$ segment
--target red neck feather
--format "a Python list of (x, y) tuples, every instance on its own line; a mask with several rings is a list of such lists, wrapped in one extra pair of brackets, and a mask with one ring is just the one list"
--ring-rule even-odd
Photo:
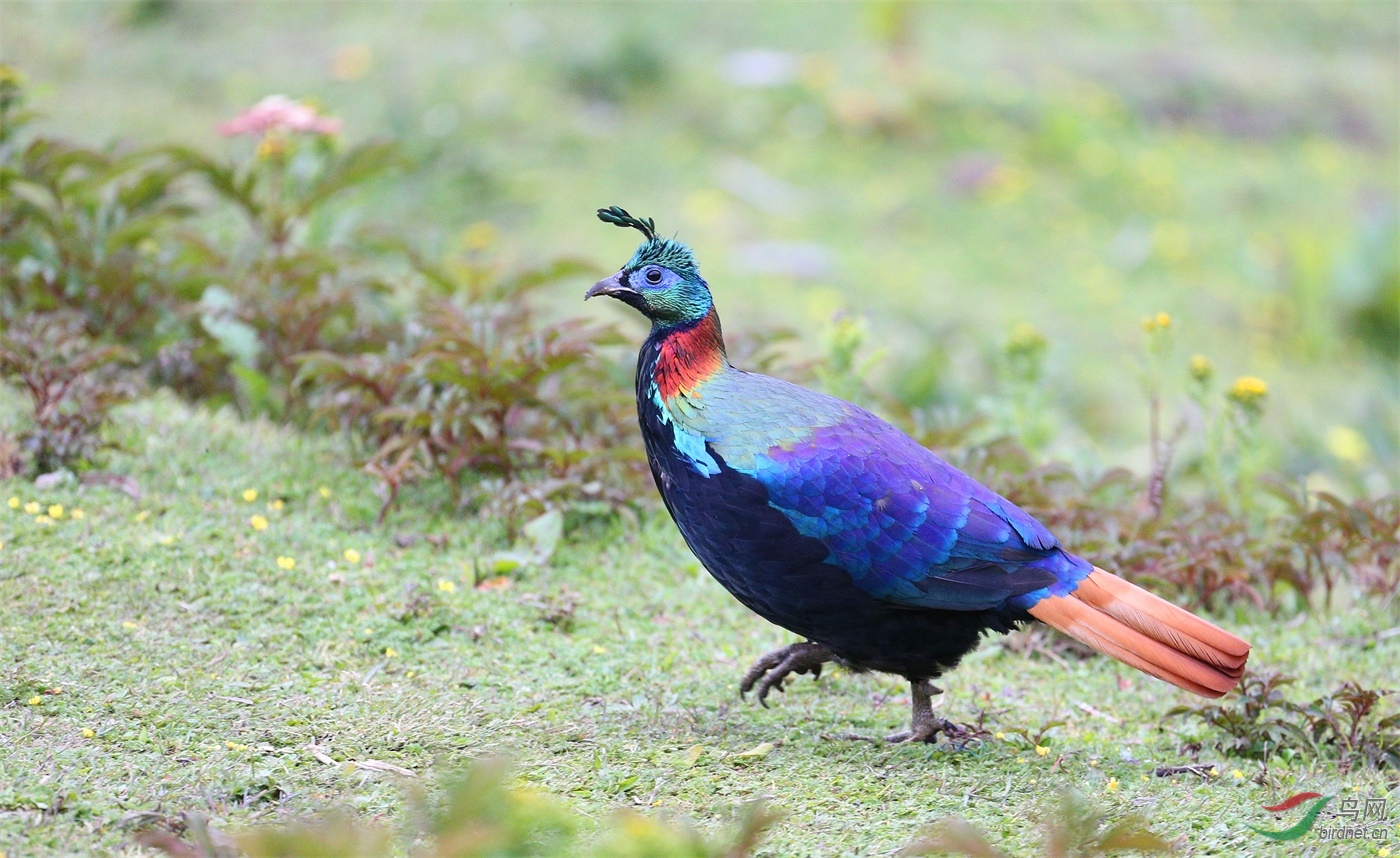
[(718, 316), (712, 307), (708, 314), (694, 325), (667, 333), (658, 344), (658, 356), (654, 371), (659, 393), (665, 399), (670, 400), (683, 391), (689, 392), (723, 368), (727, 363)]

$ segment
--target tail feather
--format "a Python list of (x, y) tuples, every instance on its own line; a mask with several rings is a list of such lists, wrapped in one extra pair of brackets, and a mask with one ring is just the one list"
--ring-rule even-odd
[(1175, 605), (1110, 573), (1096, 568), (1075, 593), (1080, 599), (1154, 639), (1208, 662), (1228, 672), (1237, 671), (1241, 675), (1250, 649), (1249, 644), (1235, 636)]
[(1030, 609), (1031, 615), (1076, 639), (1127, 664), (1203, 697), (1220, 697), (1236, 685), (1243, 674), (1250, 647), (1247, 642), (1097, 567), (1072, 594), (1044, 599)]

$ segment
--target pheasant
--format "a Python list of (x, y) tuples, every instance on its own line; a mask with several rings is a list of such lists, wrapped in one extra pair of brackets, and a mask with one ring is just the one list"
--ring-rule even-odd
[(952, 668), (989, 632), (1004, 633), (1034, 619), (1154, 677), (1205, 697), (1220, 697), (1240, 682), (1250, 647), (1244, 640), (1072, 554), (1037, 520), (873, 414), (840, 399), (730, 365), (712, 297), (689, 246), (656, 233), (654, 222), (613, 207), (597, 211), (601, 221), (641, 231), (645, 239), (622, 270), (592, 286), (584, 297), (614, 297), (647, 316), (652, 328), (641, 348), (635, 378), (639, 421), (652, 474), (668, 511), (691, 550), (719, 583), (757, 615), (806, 639), (760, 657), (741, 679), (741, 695), (755, 689), (760, 703), (791, 674), (819, 674), (826, 663), (902, 676), (911, 684), (911, 726), (889, 740), (930, 742), (954, 728), (932, 711), (933, 681)]

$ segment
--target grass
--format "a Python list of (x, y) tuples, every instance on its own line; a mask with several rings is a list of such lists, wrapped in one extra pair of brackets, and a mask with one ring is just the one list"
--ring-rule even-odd
[[(45, 526), (21, 509), (0, 508), (0, 822), (0, 847), (10, 855), (141, 854), (123, 827), (142, 819), (198, 810), (225, 828), (288, 819), (336, 805), (371, 818), (400, 814), (405, 777), (373, 768), (375, 760), (410, 770), (427, 783), (487, 752), (514, 758), (518, 777), (596, 819), (621, 806), (680, 812), (715, 830), (732, 819), (737, 804), (763, 796), (786, 814), (762, 847), (764, 855), (879, 855), (913, 840), (923, 824), (950, 814), (967, 817), (1014, 851), (1026, 851), (1039, 835), (1033, 821), (1062, 786), (1082, 789), (1114, 814), (1142, 810), (1159, 834), (1183, 839), (1189, 854), (1241, 854), (1261, 847), (1245, 823), (1274, 824), (1259, 807), (1302, 789), (1386, 796), (1388, 776), (1362, 770), (1343, 775), (1327, 760), (1297, 759), (1268, 767), (1218, 758), (1198, 725), (1162, 717), (1187, 696), (1103, 658), (1065, 663), (1014, 653), (991, 641), (944, 681), (943, 713), (1011, 735), (964, 750), (832, 739), (849, 732), (876, 737), (905, 725), (908, 689), (894, 677), (836, 674), (796, 681), (768, 710), (736, 697), (737, 678), (749, 660), (790, 637), (746, 612), (698, 567), (664, 516), (651, 509), (637, 527), (583, 521), (547, 564), (513, 573), (508, 588), (473, 589), (473, 569), (501, 544), (491, 523), (436, 515), (431, 498), (411, 496), (383, 530), (369, 527), (379, 503), (366, 477), (343, 466), (338, 441), (196, 410), (160, 396), (127, 408), (113, 470), (133, 476), (144, 492), (139, 502), (106, 489), (0, 483), (0, 498), (63, 505), (63, 519)], [(1343, 677), (1374, 686), (1394, 682), (1395, 638), (1364, 649), (1345, 642), (1398, 624), (1394, 602), (1386, 607), (1358, 604), (1281, 621), (1246, 615), (1219, 618), (1255, 643), (1255, 665), (1299, 675), (1301, 700), (1330, 689)], [(1188, 762), (1179, 748), (1203, 740), (1221, 776), (1154, 778), (1154, 767)], [(1036, 753), (1014, 733), (1062, 720)], [(1332, 854), (1373, 854), (1370, 846), (1331, 844)], [(249, 526), (253, 514), (269, 520), (265, 531)], [(767, 755), (742, 755), (768, 742)]]

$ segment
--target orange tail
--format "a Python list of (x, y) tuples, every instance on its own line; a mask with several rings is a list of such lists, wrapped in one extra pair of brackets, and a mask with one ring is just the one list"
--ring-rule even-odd
[(1068, 596), (1045, 598), (1030, 609), (1029, 614), (1091, 647), (1151, 675), (1205, 697), (1218, 698), (1239, 683), (1251, 647), (1247, 642), (1192, 614), (1098, 567)]

